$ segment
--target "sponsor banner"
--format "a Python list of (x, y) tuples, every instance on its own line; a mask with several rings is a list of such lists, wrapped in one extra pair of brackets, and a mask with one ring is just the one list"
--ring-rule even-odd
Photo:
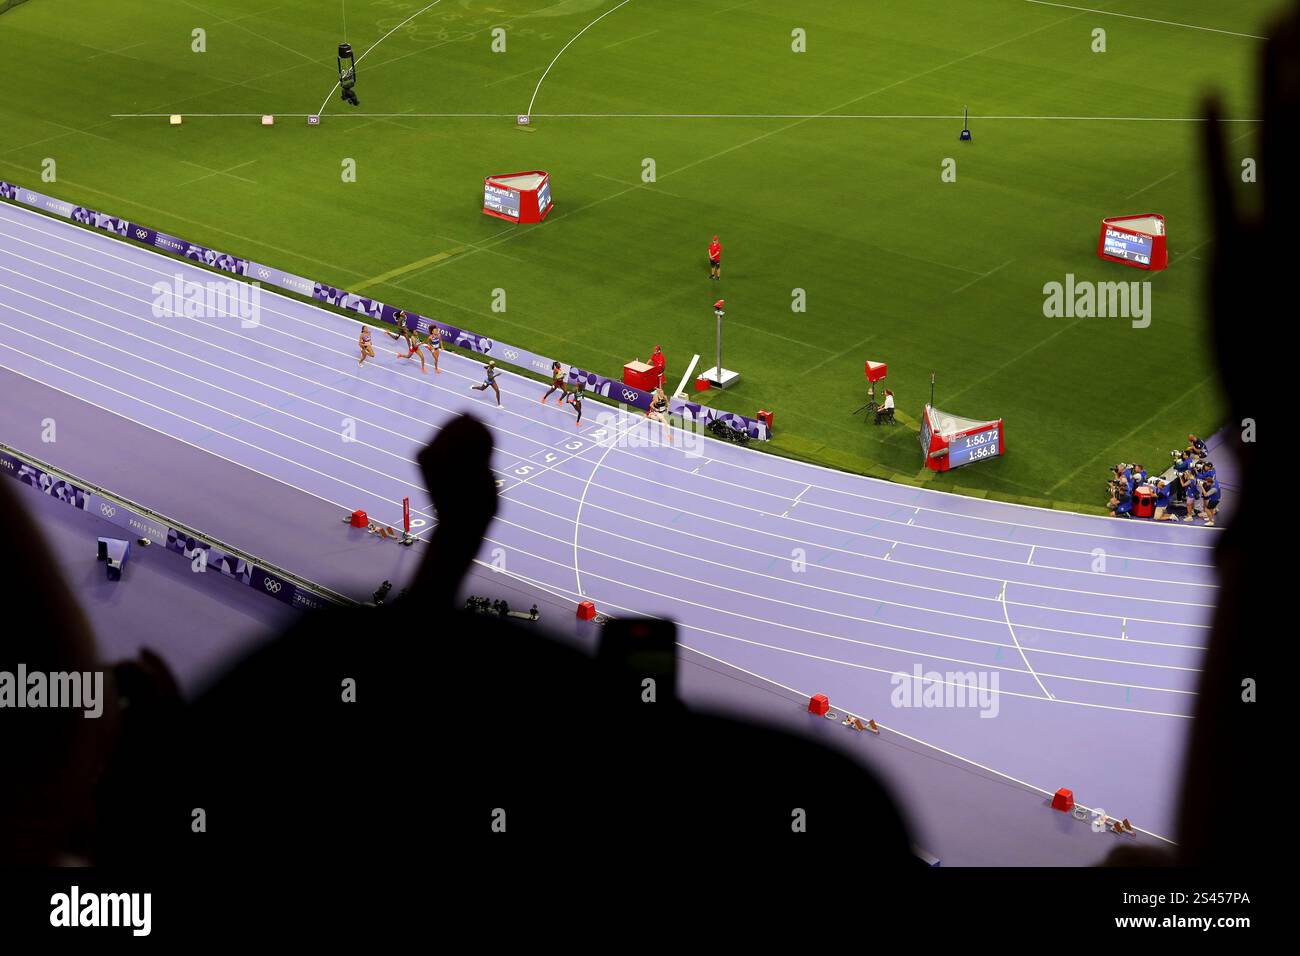
[(147, 538), (155, 544), (167, 544), (168, 526), (119, 502), (109, 500), (93, 493), (86, 493), (86, 510), (125, 530), (134, 539)]
[(262, 284), (282, 288), (309, 297), (314, 297), (315, 285), (313, 280), (252, 261), (247, 261), (245, 275), (249, 278)]
[(257, 565), (252, 565), (250, 585), (256, 590), (269, 595), (293, 607), (304, 610), (319, 610), (329, 606), (326, 601), (319, 596)]
[(169, 527), (165, 545), (167, 549), (182, 555), (188, 560), (196, 571), (215, 572), (234, 579), (245, 585), (251, 584), (253, 566), (238, 556), (227, 553), (213, 546), (208, 542), (183, 530)]
[[(20, 202), (204, 264), (272, 286), (287, 289), (379, 322), (396, 324), (397, 307), (322, 283), (243, 259), (83, 207), (79, 207), (0, 180), (0, 198)], [(441, 331), (444, 342), (549, 377), (553, 359), (408, 311), (408, 326), (426, 336), (435, 324)], [(716, 418), (748, 433), (752, 439), (768, 440), (767, 426), (755, 419), (672, 398), (669, 412), (691, 422), (706, 424)], [(571, 384), (583, 377), (592, 393), (645, 411), (649, 405), (651, 394), (592, 372), (562, 366)]]
[(57, 499), (80, 510), (87, 510), (87, 491), (57, 476), (12, 456), (4, 455), (3, 470), (18, 481), (35, 489), (41, 493)]

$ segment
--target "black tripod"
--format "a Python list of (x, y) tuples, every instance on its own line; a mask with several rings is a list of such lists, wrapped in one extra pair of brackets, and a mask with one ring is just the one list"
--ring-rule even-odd
[(874, 384), (869, 390), (869, 396), (867, 401), (851, 414), (855, 415), (867, 409), (873, 417), (878, 407), (875, 398)]

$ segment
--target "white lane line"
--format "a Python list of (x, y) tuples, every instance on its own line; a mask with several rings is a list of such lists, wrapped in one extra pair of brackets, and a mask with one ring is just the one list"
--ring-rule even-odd
[(539, 79), (525, 114), (530, 116), (541, 86), (551, 69), (562, 55), (573, 43), (593, 26), (601, 20), (624, 6), (632, 0), (623, 0), (615, 6), (594, 19), (585, 26), (567, 42), (550, 62)]
[(609, 440), (604, 452), (594, 465), (581, 493), (573, 522), (574, 526), (573, 537), (573, 570), (575, 577), (577, 594), (584, 595), (582, 588), (579, 555), (579, 535), (582, 525), (582, 513), (586, 498), (596, 474), (603, 465), (605, 460), (609, 453), (625, 435), (642, 422), (638, 421)]
[(1073, 10), (1157, 24), (1177, 27), (1238, 37), (1261, 40), (1267, 40), (1267, 37), (1184, 23), (1125, 14), (1105, 10), (1069, 5), (1049, 0), (1024, 0), (1027, 2), (1055, 8)]
[(1036, 545), (1030, 547), (1031, 548), (1028, 556), (1026, 560), (1026, 564), (1032, 564), (1033, 557), (1036, 547)]
[(797, 506), (802, 498), (812, 487), (811, 485), (806, 485), (803, 489), (790, 504), (790, 506), (782, 515), (783, 518), (788, 516), (790, 510)]
[(1017, 638), (1013, 627), (1009, 619), (1009, 613), (1006, 606), (1005, 595), (1007, 584), (1004, 580), (1002, 591), (999, 595), (999, 600), (1002, 604), (1005, 622), (1011, 637), (1028, 671), (1034, 678), (1046, 698), (1050, 700), (1056, 699), (1046, 688), (1028, 660), (1023, 648)]

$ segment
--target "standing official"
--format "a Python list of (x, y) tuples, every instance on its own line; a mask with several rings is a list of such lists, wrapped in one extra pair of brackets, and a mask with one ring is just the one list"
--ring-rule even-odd
[(657, 382), (661, 389), (665, 383), (666, 365), (666, 358), (663, 353), (661, 345), (655, 345), (650, 361), (650, 365), (654, 368)]
[(720, 280), (720, 264), (722, 249), (717, 235), (714, 235), (708, 249), (708, 254), (710, 265), (710, 279), (715, 280)]

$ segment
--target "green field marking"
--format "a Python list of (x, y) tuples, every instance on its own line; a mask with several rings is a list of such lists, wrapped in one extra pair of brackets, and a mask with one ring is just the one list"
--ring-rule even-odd
[(387, 283), (391, 280), (426, 267), (433, 264), (447, 260), (467, 250), (466, 245), (457, 247), (408, 263), (355, 284), (349, 291), (358, 292), (370, 287)]

